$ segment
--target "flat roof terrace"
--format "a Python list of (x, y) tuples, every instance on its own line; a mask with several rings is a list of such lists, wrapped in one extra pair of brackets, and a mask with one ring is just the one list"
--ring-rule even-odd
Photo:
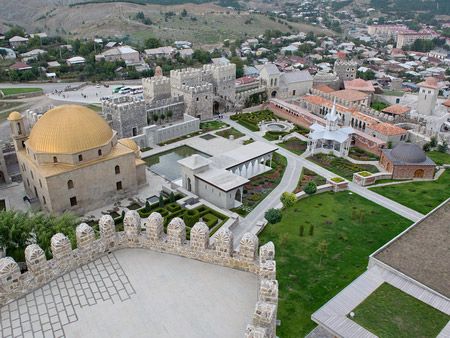
[(164, 337), (238, 337), (243, 335), (247, 324), (251, 322), (252, 316), (257, 299), (258, 280), (256, 275), (180, 257), (141, 249), (124, 249), (102, 257), (58, 278), (24, 297), (0, 308), (0, 336), (49, 337)]
[(450, 228), (450, 198), (449, 199), (421, 220), (413, 225), (404, 232), (373, 255), (374, 258), (388, 265), (423, 284), (449, 298), (450, 298), (450, 252), (449, 248)]

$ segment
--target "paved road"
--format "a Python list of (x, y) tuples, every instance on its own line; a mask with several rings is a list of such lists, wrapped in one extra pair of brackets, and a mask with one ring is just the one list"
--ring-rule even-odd
[[(328, 179), (334, 177), (339, 176), (332, 172), (306, 159), (305, 156), (298, 156), (283, 148), (279, 148), (278, 152), (287, 158), (287, 167), (284, 175), (279, 185), (253, 210), (242, 220), (237, 228), (233, 229), (234, 235), (234, 247), (237, 248), (240, 239), (245, 232), (254, 232), (258, 229), (254, 227), (258, 221), (262, 220), (267, 209), (275, 207), (280, 204), (279, 198), (283, 192), (294, 190), (298, 182), (302, 168), (305, 167)], [(349, 190), (362, 196), (414, 222), (422, 218), (424, 215), (372, 191), (349, 181)], [(228, 118), (226, 122), (236, 129), (251, 137), (255, 140), (268, 143), (272, 143), (265, 139), (257, 133), (251, 131), (232, 120)]]

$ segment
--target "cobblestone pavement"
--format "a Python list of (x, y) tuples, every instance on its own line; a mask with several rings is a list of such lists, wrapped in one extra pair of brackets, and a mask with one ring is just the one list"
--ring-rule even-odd
[(115, 255), (111, 254), (103, 257), (96, 261), (81, 267), (51, 282), (20, 299), (13, 302), (1, 308), (0, 317), (1, 337), (65, 337), (64, 326), (78, 320), (77, 312), (82, 308), (94, 305), (100, 302), (109, 302), (114, 303), (123, 302), (131, 298), (136, 293), (125, 273), (117, 260)]

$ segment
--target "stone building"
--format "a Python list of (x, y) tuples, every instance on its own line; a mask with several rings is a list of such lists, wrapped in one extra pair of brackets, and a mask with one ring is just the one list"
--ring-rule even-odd
[(129, 193), (135, 193), (138, 187), (146, 182), (145, 162), (140, 159), (140, 150), (134, 141), (127, 139), (118, 139), (117, 133), (95, 112), (85, 107), (74, 105), (63, 105), (47, 111), (29, 131), (21, 114), (16, 112), (9, 115), (10, 126), (25, 190), (30, 199), (39, 202), (43, 210), (56, 213), (70, 211), (80, 214), (101, 207), (107, 201), (126, 197)]
[(434, 176), (435, 164), (431, 159), (427, 157), (425, 153), (418, 145), (410, 143), (405, 143), (401, 142), (392, 149), (382, 149), (381, 156), (379, 162), (384, 169), (392, 174), (392, 179), (410, 179), (417, 178), (432, 179)]
[(8, 184), (12, 182), (12, 180), (8, 172), (8, 170), (2, 147), (1, 148), (1, 143), (0, 146), (0, 186), (6, 184)]
[(340, 81), (340, 87), (342, 87), (343, 83), (343, 81), (349, 80), (353, 80), (356, 78), (356, 74), (358, 66), (357, 62), (352, 60), (349, 60), (337, 59), (334, 65), (334, 73), (339, 77)]
[(306, 94), (312, 88), (313, 82), (313, 78), (308, 71), (302, 71), (298, 70), (290, 72), (281, 72), (274, 63), (266, 63), (260, 72), (260, 77), (262, 84), (266, 86), (268, 97), (286, 99), (295, 98)]
[(319, 70), (313, 79), (313, 85), (314, 87), (327, 86), (335, 90), (338, 90), (340, 86), (340, 80), (336, 73), (332, 72), (331, 73), (323, 70)]

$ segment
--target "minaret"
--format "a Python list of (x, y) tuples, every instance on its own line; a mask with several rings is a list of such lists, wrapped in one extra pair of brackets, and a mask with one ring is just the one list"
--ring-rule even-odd
[(336, 99), (335, 97), (333, 104), (333, 106), (331, 112), (328, 113), (325, 118), (326, 120), (326, 130), (330, 131), (334, 131), (338, 129), (339, 129), (338, 122), (339, 120), (339, 116), (336, 111)]
[(436, 106), (438, 96), (440, 87), (440, 85), (436, 79), (432, 77), (427, 77), (424, 82), (418, 83), (419, 90), (418, 99), (417, 110), (419, 114), (424, 115), (430, 116), (434, 113)]
[(16, 111), (11, 113), (10, 113), (7, 119), (10, 123), (11, 133), (16, 151), (25, 150), (25, 142), (28, 138), (28, 133), (25, 125), (23, 115)]

